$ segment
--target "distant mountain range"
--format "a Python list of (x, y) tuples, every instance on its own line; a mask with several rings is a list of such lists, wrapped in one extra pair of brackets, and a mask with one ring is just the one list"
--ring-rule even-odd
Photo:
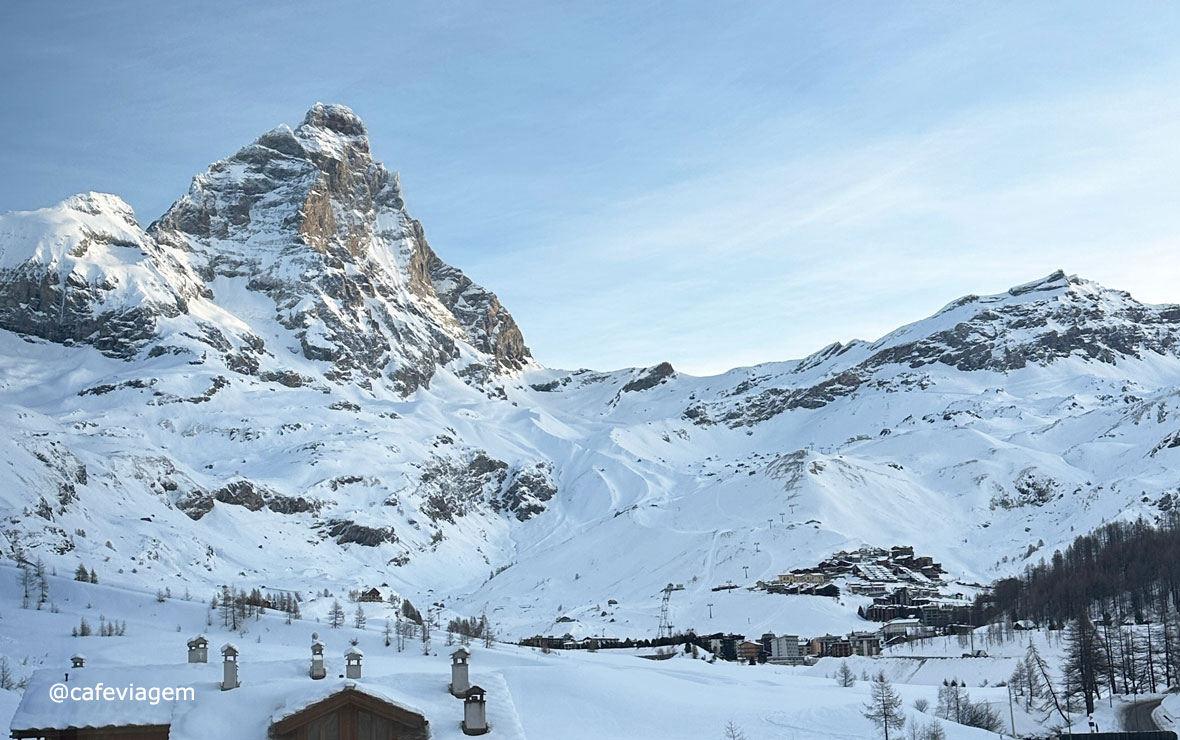
[[(967, 296), (876, 341), (832, 345), (802, 360), (764, 364), (705, 378), (683, 375), (667, 364), (609, 372), (546, 369), (534, 361), (515, 321), (494, 295), (436, 256), (404, 204), (397, 177), (372, 158), (364, 125), (348, 108), (316, 104), (296, 130), (281, 125), (195, 178), (189, 192), (145, 230), (119, 197), (89, 192), (42, 210), (0, 215), (0, 494), (7, 553), (31, 552), (67, 573), (83, 562), (108, 582), (207, 589), (223, 583), (307, 590), (387, 585), (418, 602), (440, 601), (457, 614), (489, 613), (509, 636), (543, 633), (642, 635), (655, 632), (661, 587), (684, 583), (670, 603), (676, 626), (757, 631), (854, 619), (855, 602), (711, 590), (720, 583), (749, 584), (859, 544), (916, 546), (965, 582), (1011, 573), (1108, 520), (1164, 513), (1180, 503), (1180, 307), (1143, 305), (1128, 295), (1061, 272), (993, 296)], [(710, 621), (705, 607), (729, 599)]]

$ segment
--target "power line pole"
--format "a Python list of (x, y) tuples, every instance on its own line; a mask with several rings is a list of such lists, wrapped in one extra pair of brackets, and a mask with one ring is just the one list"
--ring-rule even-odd
[(1017, 737), (1015, 729), (1012, 690), (1011, 684), (1007, 685), (1008, 692), (1008, 696), (1010, 708), (1010, 718), (1013, 739)]
[(669, 618), (669, 605), (670, 597), (674, 587), (672, 583), (668, 583), (666, 587), (662, 590), (663, 597), (661, 602), (660, 621), (657, 634), (657, 639), (665, 637), (671, 637), (672, 633), (672, 628)]

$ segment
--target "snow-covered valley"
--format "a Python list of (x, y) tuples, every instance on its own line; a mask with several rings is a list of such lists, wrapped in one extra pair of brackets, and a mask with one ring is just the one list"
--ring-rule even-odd
[[(125, 717), (128, 711), (168, 715), (174, 737), (265, 736), (268, 717), (304, 700), (339, 690), (345, 683), (343, 654), (355, 640), (364, 657), (359, 689), (387, 693), (429, 715), (432, 738), (461, 738), (462, 703), (446, 693), (452, 649), (437, 632), (428, 656), (419, 640), (385, 646), (381, 605), (370, 606), (368, 627), (358, 630), (349, 624), (337, 629), (310, 618), (287, 623), (277, 611), (250, 618), (235, 631), (225, 629), (206, 599), (176, 593), (164, 599), (123, 587), (84, 583), (50, 575), (50, 606), (25, 612), (6, 605), (0, 618), (0, 651), (15, 682), (31, 679), (27, 691), (36, 695), (25, 702), (15, 720), (22, 726), (54, 726), (79, 709), (50, 702), (46, 690), (52, 682), (91, 687), (101, 680), (112, 686), (193, 686), (196, 700), (154, 707), (144, 702), (131, 711), (125, 702), (90, 710)], [(471, 680), (487, 690), (487, 714), (494, 738), (721, 738), (730, 722), (750, 739), (837, 740), (873, 737), (873, 725), (860, 714), (870, 694), (865, 676), (884, 670), (903, 699), (908, 726), (940, 726), (950, 740), (982, 739), (995, 734), (936, 718), (937, 688), (946, 678), (963, 681), (973, 699), (995, 706), (1023, 735), (1049, 725), (1042, 713), (1009, 706), (1007, 689), (993, 685), (1007, 678), (1031, 641), (1051, 660), (1061, 652), (1056, 640), (1038, 632), (986, 643), (992, 658), (962, 659), (956, 637), (896, 648), (880, 658), (822, 659), (814, 666), (747, 666), (674, 651), (672, 659), (651, 660), (655, 650), (544, 651), (501, 644), (470, 643)], [(217, 686), (223, 675), (218, 650), (229, 641), (238, 649), (240, 688), (222, 693)], [(121, 636), (69, 636), (84, 619), (95, 629), (112, 618), (127, 622)], [(314, 682), (307, 677), (313, 632), (324, 644), (326, 679)], [(185, 642), (195, 635), (209, 638), (208, 664), (187, 665)], [(15, 567), (1, 565), (0, 594), (8, 605), (20, 601)], [(20, 692), (0, 688), (0, 716), (12, 717), (20, 700)], [(832, 678), (845, 661), (859, 677), (854, 686), (842, 688)], [(1122, 702), (1097, 713), (1102, 725), (1113, 727)], [(84, 668), (70, 668), (72, 655), (85, 658)]]
[[(144, 661), (140, 652), (204, 629), (208, 599), (223, 587), (301, 594), (303, 623), (268, 616), (248, 631), (267, 661), (301, 660), (314, 620), (326, 620), (334, 595), (375, 588), (450, 618), (486, 616), (503, 641), (539, 635), (654, 637), (665, 584), (681, 584), (668, 601), (668, 619), (676, 631), (817, 635), (863, 629), (866, 597), (783, 595), (750, 588), (843, 550), (904, 545), (941, 563), (951, 587), (966, 591), (1035, 562), (1106, 521), (1160, 516), (1177, 505), (1180, 444), (1180, 307), (1141, 305), (1128, 294), (1059, 272), (993, 296), (969, 296), (875, 341), (831, 345), (808, 357), (695, 378), (665, 365), (605, 372), (541, 367), (498, 298), (437, 257), (405, 206), (397, 177), (371, 158), (363, 124), (345, 107), (316, 105), (299, 128), (279, 127), (194, 179), (191, 191), (146, 230), (116, 196), (89, 193), (43, 210), (0, 215), (0, 488), (5, 554), (70, 574), (81, 565), (97, 573), (98, 585), (63, 579), (52, 588), (60, 613), (21, 611), (10, 571), (3, 571), (3, 654), (22, 665), (60, 667), (74, 648), (69, 627), (95, 609), (128, 621), (133, 639), (87, 639), (92, 660), (117, 665)], [(503, 645), (477, 654), (513, 699), (497, 722), (534, 737), (571, 737), (567, 711), (586, 717), (586, 737), (688, 737), (706, 721), (691, 709), (720, 693), (754, 737), (812, 737), (820, 715), (837, 711), (854, 724), (824, 737), (866, 737), (857, 710), (867, 688), (832, 692), (830, 660), (807, 669), (711, 665), (685, 658), (651, 663), (621, 652), (547, 654)], [(909, 701), (961, 668), (979, 684), (983, 663), (922, 669), (895, 655), (890, 670)], [(446, 672), (441, 656), (384, 655), (372, 627), (360, 638), (377, 671)], [(987, 675), (992, 684), (1011, 673), (1011, 660)], [(563, 687), (559, 711), (546, 691), (554, 681)], [(651, 717), (620, 730), (619, 718)], [(784, 692), (802, 701), (780, 708)]]

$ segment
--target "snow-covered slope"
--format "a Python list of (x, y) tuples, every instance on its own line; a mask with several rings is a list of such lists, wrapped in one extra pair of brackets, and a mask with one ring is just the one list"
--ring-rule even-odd
[[(161, 602), (149, 594), (105, 584), (86, 584), (49, 576), (50, 609), (18, 611), (22, 619), (0, 619), (0, 655), (6, 657), (13, 682), (32, 679), (23, 695), (0, 687), (0, 726), (7, 728), (12, 717), (21, 727), (55, 725), (76, 716), (91, 722), (126, 721), (132, 717), (172, 723), (172, 737), (264, 737), (270, 719), (307, 700), (341, 688), (344, 652), (354, 640), (365, 655), (359, 688), (421, 711), (429, 720), (432, 739), (461, 738), (462, 703), (447, 694), (451, 649), (436, 635), (426, 656), (419, 641), (408, 641), (404, 653), (383, 643), (383, 605), (369, 605), (368, 629), (331, 629), (308, 618), (288, 623), (274, 612), (247, 621), (237, 633), (225, 629), (202, 598), (186, 599), (179, 593)], [(722, 737), (730, 721), (750, 739), (847, 740), (872, 737), (873, 725), (861, 715), (870, 690), (867, 681), (842, 689), (829, 677), (838, 663), (828, 658), (811, 668), (768, 665), (753, 667), (681, 654), (666, 660), (643, 660), (632, 650), (543, 652), (504, 644), (489, 646), (469, 644), (471, 679), (486, 689), (490, 737), (546, 739)], [(950, 740), (983, 740), (995, 734), (934, 718), (938, 681), (947, 676), (970, 680), (972, 699), (1007, 704), (1005, 689), (980, 686), (976, 675), (1010, 675), (1021, 646), (1015, 646), (1011, 657), (987, 663), (947, 660), (945, 668), (929, 662), (917, 671), (912, 658), (884, 659), (867, 668), (885, 670), (896, 679), (909, 724), (941, 724)], [(153, 687), (194, 686), (196, 700), (174, 707), (137, 702), (50, 702), (46, 686), (69, 672), (70, 686)], [(239, 648), (239, 689), (219, 691), (222, 669), (216, 650), (228, 640)], [(312, 682), (307, 673), (313, 632), (324, 642), (327, 679)], [(206, 635), (211, 645), (209, 664), (187, 664), (185, 642), (194, 634)], [(19, 601), (15, 567), (0, 563), (0, 603)], [(83, 619), (95, 629), (112, 620), (125, 627), (124, 635), (70, 637)], [(1041, 728), (1017, 708), (1017, 724), (1031, 731)], [(71, 654), (85, 654), (84, 668), (69, 668)], [(911, 708), (919, 697), (929, 702), (927, 713)]]
[(1142, 305), (1127, 294), (1059, 273), (995, 296), (968, 296), (875, 342), (837, 343), (803, 360), (762, 365), (707, 378), (688, 377), (667, 365), (610, 372), (546, 370), (532, 360), (517, 325), (495, 296), (437, 257), (406, 210), (396, 176), (372, 159), (363, 124), (345, 107), (316, 105), (297, 129), (277, 128), (196, 178), (190, 191), (146, 231), (113, 195), (79, 195), (51, 209), (0, 216), (0, 494), (7, 554), (38, 554), (60, 569), (95, 568), (106, 583), (201, 590), (226, 583), (313, 591), (385, 584), (419, 604), (441, 601), (453, 615), (488, 613), (508, 636), (547, 633), (649, 635), (656, 629), (660, 588), (683, 583), (670, 602), (676, 628), (817, 633), (851, 629), (858, 601), (711, 590), (720, 584), (749, 584), (860, 544), (908, 544), (942, 562), (953, 577), (970, 582), (1013, 571), (1110, 518), (1157, 514), (1175, 505), (1180, 434), (1180, 308)]

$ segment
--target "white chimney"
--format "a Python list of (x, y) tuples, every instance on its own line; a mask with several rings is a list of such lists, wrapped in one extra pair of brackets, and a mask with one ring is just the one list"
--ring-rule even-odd
[(481, 735), (487, 733), (489, 729), (486, 719), (486, 709), (485, 690), (478, 686), (473, 686), (467, 691), (464, 701), (464, 718), (461, 724), (462, 731), (467, 735)]
[(363, 653), (358, 647), (352, 646), (345, 652), (346, 666), (346, 678), (351, 679), (360, 679), (362, 676), (362, 665)]
[(236, 688), (241, 685), (238, 680), (238, 651), (232, 643), (228, 643), (221, 648), (221, 652), (223, 656), (223, 680), (220, 685), (223, 691)]
[(450, 687), (450, 691), (454, 697), (463, 698), (470, 687), (469, 676), (469, 668), (468, 659), (470, 654), (465, 648), (461, 647), (452, 653), (452, 679)]
[(309, 672), (310, 677), (314, 680), (325, 679), (326, 673), (323, 654), (324, 648), (324, 644), (318, 640), (314, 640), (312, 644), (311, 649), (312, 653), (311, 666)]

